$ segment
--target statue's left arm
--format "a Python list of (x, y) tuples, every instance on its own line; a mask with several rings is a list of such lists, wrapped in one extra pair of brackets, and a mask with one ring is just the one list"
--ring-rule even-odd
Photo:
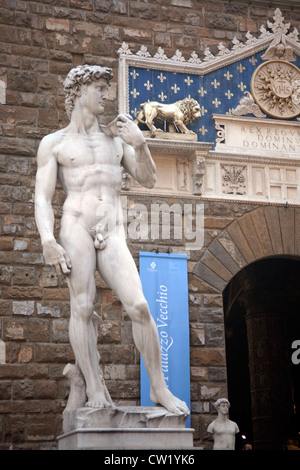
[(139, 183), (143, 186), (151, 189), (154, 187), (156, 180), (156, 167), (145, 139), (141, 131), (135, 123), (131, 119), (124, 115), (119, 115), (117, 119), (118, 136), (124, 141), (123, 150), (123, 155), (122, 164), (125, 170)]

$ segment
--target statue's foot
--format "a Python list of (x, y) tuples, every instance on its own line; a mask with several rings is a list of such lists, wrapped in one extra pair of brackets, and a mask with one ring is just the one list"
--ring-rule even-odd
[(113, 403), (107, 400), (105, 396), (105, 393), (99, 391), (97, 392), (96, 392), (90, 397), (89, 398), (85, 405), (86, 407), (99, 408), (112, 408), (114, 407)]
[(151, 390), (150, 398), (153, 403), (159, 404), (166, 408), (168, 411), (177, 415), (189, 415), (189, 410), (185, 402), (179, 399), (173, 395), (167, 387), (164, 387), (160, 389), (155, 391)]

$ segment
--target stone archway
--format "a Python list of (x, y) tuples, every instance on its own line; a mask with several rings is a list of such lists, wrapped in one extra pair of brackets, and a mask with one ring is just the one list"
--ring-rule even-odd
[[(262, 260), (294, 258), (300, 258), (300, 238), (298, 234), (300, 226), (300, 208), (272, 206), (261, 206), (247, 213), (234, 221), (214, 239), (203, 253), (194, 270), (195, 275), (219, 293), (221, 301), (225, 289), (231, 281)], [(253, 318), (249, 317), (248, 328), (250, 332), (255, 330), (252, 336), (253, 340), (259, 334), (265, 335), (270, 325), (269, 320), (274, 323), (274, 332), (278, 331), (280, 327), (277, 323), (277, 312), (273, 307), (274, 302), (266, 302), (265, 313), (276, 315), (262, 316), (257, 322), (257, 315), (252, 315), (257, 306), (252, 300), (250, 312)], [(239, 294), (239, 290), (232, 289), (232, 303)], [(270, 352), (270, 360), (272, 360), (271, 338), (268, 344)], [(253, 353), (251, 360), (254, 367), (257, 357)], [(256, 350), (257, 344), (252, 343), (252, 353)], [(261, 321), (265, 321), (263, 330)], [(261, 427), (266, 429), (266, 422)], [(260, 399), (256, 402), (260, 404)]]
[(290, 256), (300, 255), (300, 219), (300, 208), (290, 207), (262, 206), (246, 214), (231, 223), (208, 247), (201, 257), (194, 270), (195, 275), (219, 291), (221, 293), (234, 275), (249, 264), (260, 259), (281, 255)]

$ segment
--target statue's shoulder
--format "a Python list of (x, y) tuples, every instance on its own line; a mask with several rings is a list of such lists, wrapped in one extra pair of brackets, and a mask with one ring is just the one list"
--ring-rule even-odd
[(42, 138), (41, 143), (50, 144), (54, 144), (58, 143), (62, 141), (65, 135), (65, 129), (62, 129), (46, 135)]
[(208, 426), (207, 430), (209, 433), (213, 433), (215, 428), (216, 420), (213, 420)]
[(39, 147), (40, 152), (44, 150), (51, 151), (49, 150), (54, 150), (55, 147), (63, 141), (65, 134), (63, 129), (62, 129), (49, 134), (44, 136), (41, 141)]

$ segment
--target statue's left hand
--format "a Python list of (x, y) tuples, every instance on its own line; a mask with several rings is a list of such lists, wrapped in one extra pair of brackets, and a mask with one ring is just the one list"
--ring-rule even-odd
[(133, 146), (133, 147), (137, 147), (145, 143), (145, 139), (142, 132), (136, 124), (135, 124), (132, 119), (130, 115), (121, 114), (117, 117), (117, 121), (116, 123), (119, 137), (126, 143)]

